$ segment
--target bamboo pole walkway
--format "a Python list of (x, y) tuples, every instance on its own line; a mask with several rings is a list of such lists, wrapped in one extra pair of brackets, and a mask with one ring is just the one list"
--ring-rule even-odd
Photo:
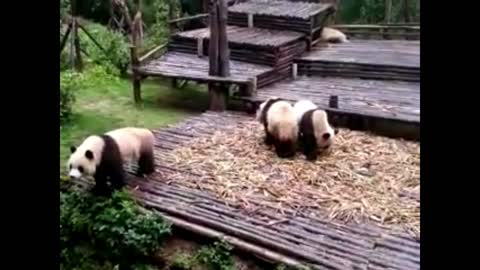
[[(282, 263), (293, 266), (307, 265), (312, 269), (392, 269), (405, 270), (420, 269), (420, 241), (407, 234), (396, 232), (371, 224), (347, 224), (322, 218), (322, 213), (313, 216), (287, 210), (282, 212), (252, 203), (251, 208), (247, 209), (240, 204), (232, 203), (227, 204), (224, 200), (198, 188), (188, 188), (180, 182), (170, 182), (168, 178), (169, 174), (185, 174), (185, 181), (190, 181), (192, 173), (181, 169), (164, 166), (164, 155), (196, 138), (212, 135), (214, 131), (230, 129), (252, 118), (242, 113), (228, 112), (219, 113), (207, 112), (201, 115), (192, 117), (176, 125), (155, 131), (156, 140), (155, 144), (157, 168), (155, 173), (147, 179), (132, 178), (129, 182), (129, 190), (140, 204), (159, 213), (175, 225), (208, 237), (221, 238), (237, 248), (277, 263)], [(85, 186), (84, 182), (78, 183)]]

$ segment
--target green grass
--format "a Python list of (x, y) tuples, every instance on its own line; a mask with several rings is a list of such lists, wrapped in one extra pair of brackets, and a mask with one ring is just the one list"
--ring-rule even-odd
[(74, 105), (74, 115), (71, 122), (60, 128), (60, 163), (61, 173), (65, 168), (65, 163), (69, 155), (69, 146), (79, 144), (88, 135), (102, 133), (117, 128), (128, 126), (133, 126), (151, 128), (159, 128), (165, 125), (177, 122), (192, 114), (206, 109), (208, 96), (204, 90), (192, 83), (181, 89), (172, 89), (168, 81), (148, 80), (142, 83), (142, 95), (143, 101), (141, 105), (133, 104), (132, 85), (128, 79), (119, 79), (105, 82), (101, 81), (93, 81), (77, 91), (77, 99)]

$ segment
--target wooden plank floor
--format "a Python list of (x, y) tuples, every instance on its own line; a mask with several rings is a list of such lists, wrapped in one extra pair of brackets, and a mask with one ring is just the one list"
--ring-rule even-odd
[[(415, 128), (415, 132), (419, 137), (420, 111), (420, 84), (416, 82), (386, 81), (378, 80), (365, 80), (352, 78), (330, 77), (312, 77), (302, 76), (294, 80), (289, 79), (279, 82), (258, 90), (256, 96), (240, 98), (256, 102), (261, 102), (272, 96), (277, 96), (292, 101), (296, 101), (302, 99), (309, 99), (323, 108), (329, 109), (329, 100), (330, 96), (334, 95), (338, 96), (339, 103), (338, 108), (335, 112), (344, 113), (366, 118), (379, 119), (389, 122), (400, 122), (411, 125)], [(408, 137), (413, 135), (408, 134)]]
[(181, 169), (163, 166), (165, 153), (183, 145), (192, 139), (211, 135), (216, 131), (232, 128), (252, 118), (244, 114), (229, 112), (219, 113), (207, 112), (199, 116), (192, 117), (174, 126), (155, 131), (156, 160), (157, 164), (156, 173), (148, 179), (132, 179), (130, 183), (132, 193), (140, 203), (157, 211), (176, 225), (186, 229), (201, 227), (197, 232), (214, 231), (235, 247), (240, 240), (257, 249), (248, 250), (261, 257), (266, 257), (274, 261), (279, 258), (268, 254), (280, 254), (294, 261), (306, 263), (313, 269), (394, 269), (405, 270), (420, 269), (420, 242), (406, 234), (395, 233), (373, 225), (346, 224), (328, 221), (318, 217), (308, 217), (298, 213), (283, 212), (283, 214), (268, 208), (252, 205), (254, 211), (250, 211), (237, 204), (228, 204), (220, 198), (201, 190), (188, 188), (177, 182), (168, 182), (168, 176), (172, 174), (185, 174), (185, 181), (190, 181), (192, 173)]
[(299, 2), (281, 1), (248, 0), (242, 3), (237, 4), (229, 7), (229, 12), (235, 13), (239, 13), (259, 15), (266, 15), (278, 17), (309, 19), (310, 17), (322, 12), (329, 8), (329, 5), (318, 3)]
[[(227, 26), (227, 35), (230, 43), (246, 45), (255, 45), (261, 47), (278, 47), (298, 40), (304, 37), (305, 35), (297, 32), (276, 30), (257, 28), (249, 28), (234, 26)], [(182, 32), (175, 35), (175, 36), (197, 40), (198, 38), (208, 39), (210, 35), (210, 28), (202, 28), (189, 31)]]
[(311, 51), (306, 53), (295, 61), (299, 64), (299, 73), (309, 75), (319, 74), (322, 75), (341, 75), (357, 77), (388, 79), (404, 79), (408, 80), (419, 81), (420, 77), (420, 41), (380, 40), (351, 40), (351, 43), (335, 44), (317, 44)]
[[(216, 81), (223, 78), (217, 78), (208, 75), (209, 66), (208, 57), (199, 57), (196, 55), (176, 52), (168, 52), (158, 58), (154, 59), (142, 64), (138, 70), (140, 74), (148, 76), (159, 76), (186, 79), (203, 82)], [(273, 72), (272, 68), (266, 66), (235, 61), (231, 61), (230, 66), (231, 76), (227, 78), (224, 78), (234, 83), (247, 83), (257, 77), (257, 85), (261, 86), (263, 79)]]

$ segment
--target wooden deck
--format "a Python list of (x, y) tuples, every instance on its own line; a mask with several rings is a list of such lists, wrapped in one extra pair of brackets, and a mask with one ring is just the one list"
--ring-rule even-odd
[[(333, 122), (339, 125), (346, 126), (353, 129), (372, 130), (388, 136), (399, 136), (414, 139), (419, 139), (420, 131), (420, 84), (416, 82), (389, 81), (334, 77), (309, 77), (303, 76), (294, 80), (288, 79), (258, 90), (257, 95), (252, 97), (245, 97), (239, 98), (257, 103), (261, 102), (272, 96), (277, 96), (293, 101), (304, 99), (309, 99), (323, 108), (328, 110), (332, 115)], [(329, 102), (330, 96), (338, 96), (338, 108), (329, 108)]]
[[(283, 262), (292, 265), (306, 264), (313, 269), (392, 269), (405, 270), (420, 269), (420, 241), (406, 234), (396, 233), (374, 225), (347, 224), (320, 218), (321, 214), (313, 217), (287, 211), (282, 213), (253, 203), (250, 210), (246, 209), (239, 204), (232, 204), (227, 205), (225, 201), (205, 191), (186, 187), (187, 182), (202, 178), (182, 169), (164, 166), (166, 153), (183, 145), (195, 138), (210, 136), (216, 131), (230, 129), (252, 119), (244, 114), (228, 112), (220, 113), (207, 112), (199, 116), (193, 117), (175, 126), (155, 131), (156, 160), (157, 164), (156, 173), (147, 180), (134, 178), (130, 183), (132, 193), (139, 202), (148, 208), (154, 209), (177, 226), (210, 237), (221, 238), (240, 249), (248, 248), (248, 252), (278, 263), (281, 257)], [(185, 182), (169, 182), (169, 175), (185, 175)]]
[(353, 40), (349, 43), (339, 44), (318, 44), (311, 51), (294, 61), (298, 64), (299, 74), (312, 75), (328, 75), (352, 77), (380, 79), (388, 79), (418, 81), (420, 80), (420, 41), (360, 40)]
[(282, 78), (278, 75), (275, 70), (268, 66), (247, 63), (236, 61), (231, 61), (230, 65), (231, 71), (231, 76), (223, 78), (208, 75), (209, 65), (208, 58), (190, 54), (171, 51), (158, 58), (142, 63), (138, 70), (139, 73), (144, 76), (159, 76), (173, 78), (192, 80), (207, 83), (212, 81), (242, 84), (252, 83), (255, 79), (257, 87), (262, 87)]
[[(227, 35), (229, 42), (229, 48), (231, 52), (231, 59), (245, 62), (273, 66), (280, 66), (291, 63), (295, 57), (299, 56), (305, 51), (307, 46), (304, 34), (298, 32), (274, 30), (258, 28), (249, 28), (233, 26), (227, 26)], [(200, 55), (198, 56), (208, 55), (210, 28), (203, 28), (179, 33), (173, 36), (169, 46), (169, 50), (182, 52)]]
[(334, 7), (330, 4), (313, 3), (303, 2), (281, 1), (249, 0), (229, 7), (229, 14), (228, 23), (231, 25), (243, 26), (244, 27), (249, 26), (249, 16), (252, 16), (252, 26), (264, 28), (295, 31), (305, 33), (309, 35), (313, 35), (323, 28), (324, 22), (334, 13)]

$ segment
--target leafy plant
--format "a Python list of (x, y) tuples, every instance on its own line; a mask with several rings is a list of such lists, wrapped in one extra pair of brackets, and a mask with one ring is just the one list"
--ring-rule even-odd
[(173, 259), (172, 263), (170, 267), (172, 270), (174, 269), (178, 269), (189, 270), (193, 267), (192, 266), (194, 263), (195, 258), (186, 254), (182, 253), (177, 253)]
[(73, 109), (72, 108), (74, 103), (76, 99), (75, 92), (78, 88), (82, 75), (78, 73), (66, 71), (60, 73), (60, 118), (61, 124), (68, 122), (71, 118)]
[(87, 30), (103, 49), (99, 48), (83, 31), (79, 31), (81, 47), (85, 50), (90, 60), (98, 64), (104, 65), (111, 74), (123, 73), (126, 71), (130, 61), (129, 43), (126, 37), (119, 32), (113, 31), (102, 25), (94, 23), (89, 23), (84, 26)]
[(67, 269), (73, 269), (79, 265), (95, 262), (99, 265), (111, 264), (128, 266), (145, 267), (145, 264), (137, 264), (141, 262), (147, 262), (149, 256), (158, 251), (166, 236), (170, 234), (170, 225), (163, 220), (159, 215), (141, 213), (132, 199), (122, 192), (114, 192), (111, 198), (94, 197), (88, 193), (75, 192), (61, 193), (60, 198), (61, 205), (60, 222), (61, 265)]
[(233, 258), (231, 254), (232, 247), (228, 244), (222, 241), (218, 241), (213, 244), (213, 246), (209, 246), (201, 248), (197, 254), (197, 258), (199, 262), (205, 265), (210, 269), (215, 270), (235, 270), (235, 264)]

